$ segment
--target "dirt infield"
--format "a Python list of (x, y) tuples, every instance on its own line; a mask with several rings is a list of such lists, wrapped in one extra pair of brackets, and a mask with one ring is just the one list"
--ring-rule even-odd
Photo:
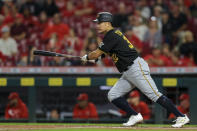
[[(177, 130), (177, 128), (163, 127), (145, 127), (141, 126), (129, 127), (113, 126), (109, 126), (93, 125), (57, 125), (52, 125), (48, 124), (50, 125), (0, 125), (0, 131), (14, 131), (35, 130), (62, 130), (60, 129), (65, 130), (74, 129), (78, 130), (85, 129), (98, 129), (102, 131), (107, 130), (139, 130), (167, 130), (165, 131), (173, 130)], [(180, 129), (182, 130), (186, 130), (195, 131), (195, 130), (197, 131), (197, 127), (184, 127)]]

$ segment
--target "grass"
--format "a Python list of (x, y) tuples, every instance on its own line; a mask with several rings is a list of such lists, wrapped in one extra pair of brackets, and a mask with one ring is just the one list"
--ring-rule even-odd
[[(80, 123), (0, 123), (0, 131), (3, 131), (4, 128), (7, 131), (125, 131), (129, 130), (142, 131), (148, 131), (152, 130), (157, 131), (173, 131), (178, 129), (170, 128), (171, 126), (172, 125), (162, 124), (163, 125), (155, 124), (140, 124), (134, 127), (124, 128), (120, 125), (122, 124), (98, 124)], [(177, 130), (180, 131), (186, 131), (184, 130), (191, 131), (197, 131), (197, 125), (187, 125), (183, 127), (185, 128), (181, 128)]]

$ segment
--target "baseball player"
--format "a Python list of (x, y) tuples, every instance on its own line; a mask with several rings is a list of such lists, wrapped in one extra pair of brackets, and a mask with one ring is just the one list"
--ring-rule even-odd
[(123, 96), (127, 93), (131, 91), (135, 86), (150, 99), (155, 102), (156, 102), (165, 108), (170, 112), (171, 112), (177, 117), (176, 122), (172, 127), (181, 127), (186, 124), (189, 123), (189, 119), (186, 115), (179, 112), (175, 106), (170, 99), (169, 99), (164, 95), (158, 91), (157, 87), (154, 82), (150, 75), (150, 71), (149, 67), (147, 63), (143, 58), (139, 57), (138, 53), (132, 44), (123, 34), (120, 30), (113, 28), (112, 23), (112, 14), (108, 12), (99, 12), (97, 17), (94, 21), (98, 25), (96, 27), (99, 33), (104, 34), (103, 42), (101, 42), (99, 48), (92, 52), (83, 56), (81, 59), (82, 61), (86, 62), (89, 60), (95, 60), (104, 54), (111, 56), (117, 68), (122, 75), (115, 85), (112, 87), (108, 93), (108, 98), (110, 102), (111, 102), (119, 108), (127, 113), (130, 117), (127, 123), (123, 123), (123, 126), (132, 126), (138, 123), (143, 121), (142, 115), (131, 108), (126, 100)]

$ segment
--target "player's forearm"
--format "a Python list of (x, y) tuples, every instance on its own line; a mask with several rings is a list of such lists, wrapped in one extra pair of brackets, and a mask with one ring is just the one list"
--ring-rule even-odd
[(89, 60), (93, 60), (97, 59), (100, 55), (95, 51), (92, 52), (88, 54), (88, 58)]

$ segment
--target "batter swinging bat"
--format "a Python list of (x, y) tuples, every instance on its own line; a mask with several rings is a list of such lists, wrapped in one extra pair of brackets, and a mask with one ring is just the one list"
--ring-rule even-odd
[[(79, 56), (71, 56), (73, 55), (62, 54), (54, 52), (47, 51), (41, 50), (36, 50), (32, 53), (35, 55), (45, 56), (60, 57), (64, 57), (68, 59), (72, 59), (70, 58), (77, 59), (81, 59), (81, 57)], [(88, 60), (88, 62), (95, 63), (95, 60)]]

